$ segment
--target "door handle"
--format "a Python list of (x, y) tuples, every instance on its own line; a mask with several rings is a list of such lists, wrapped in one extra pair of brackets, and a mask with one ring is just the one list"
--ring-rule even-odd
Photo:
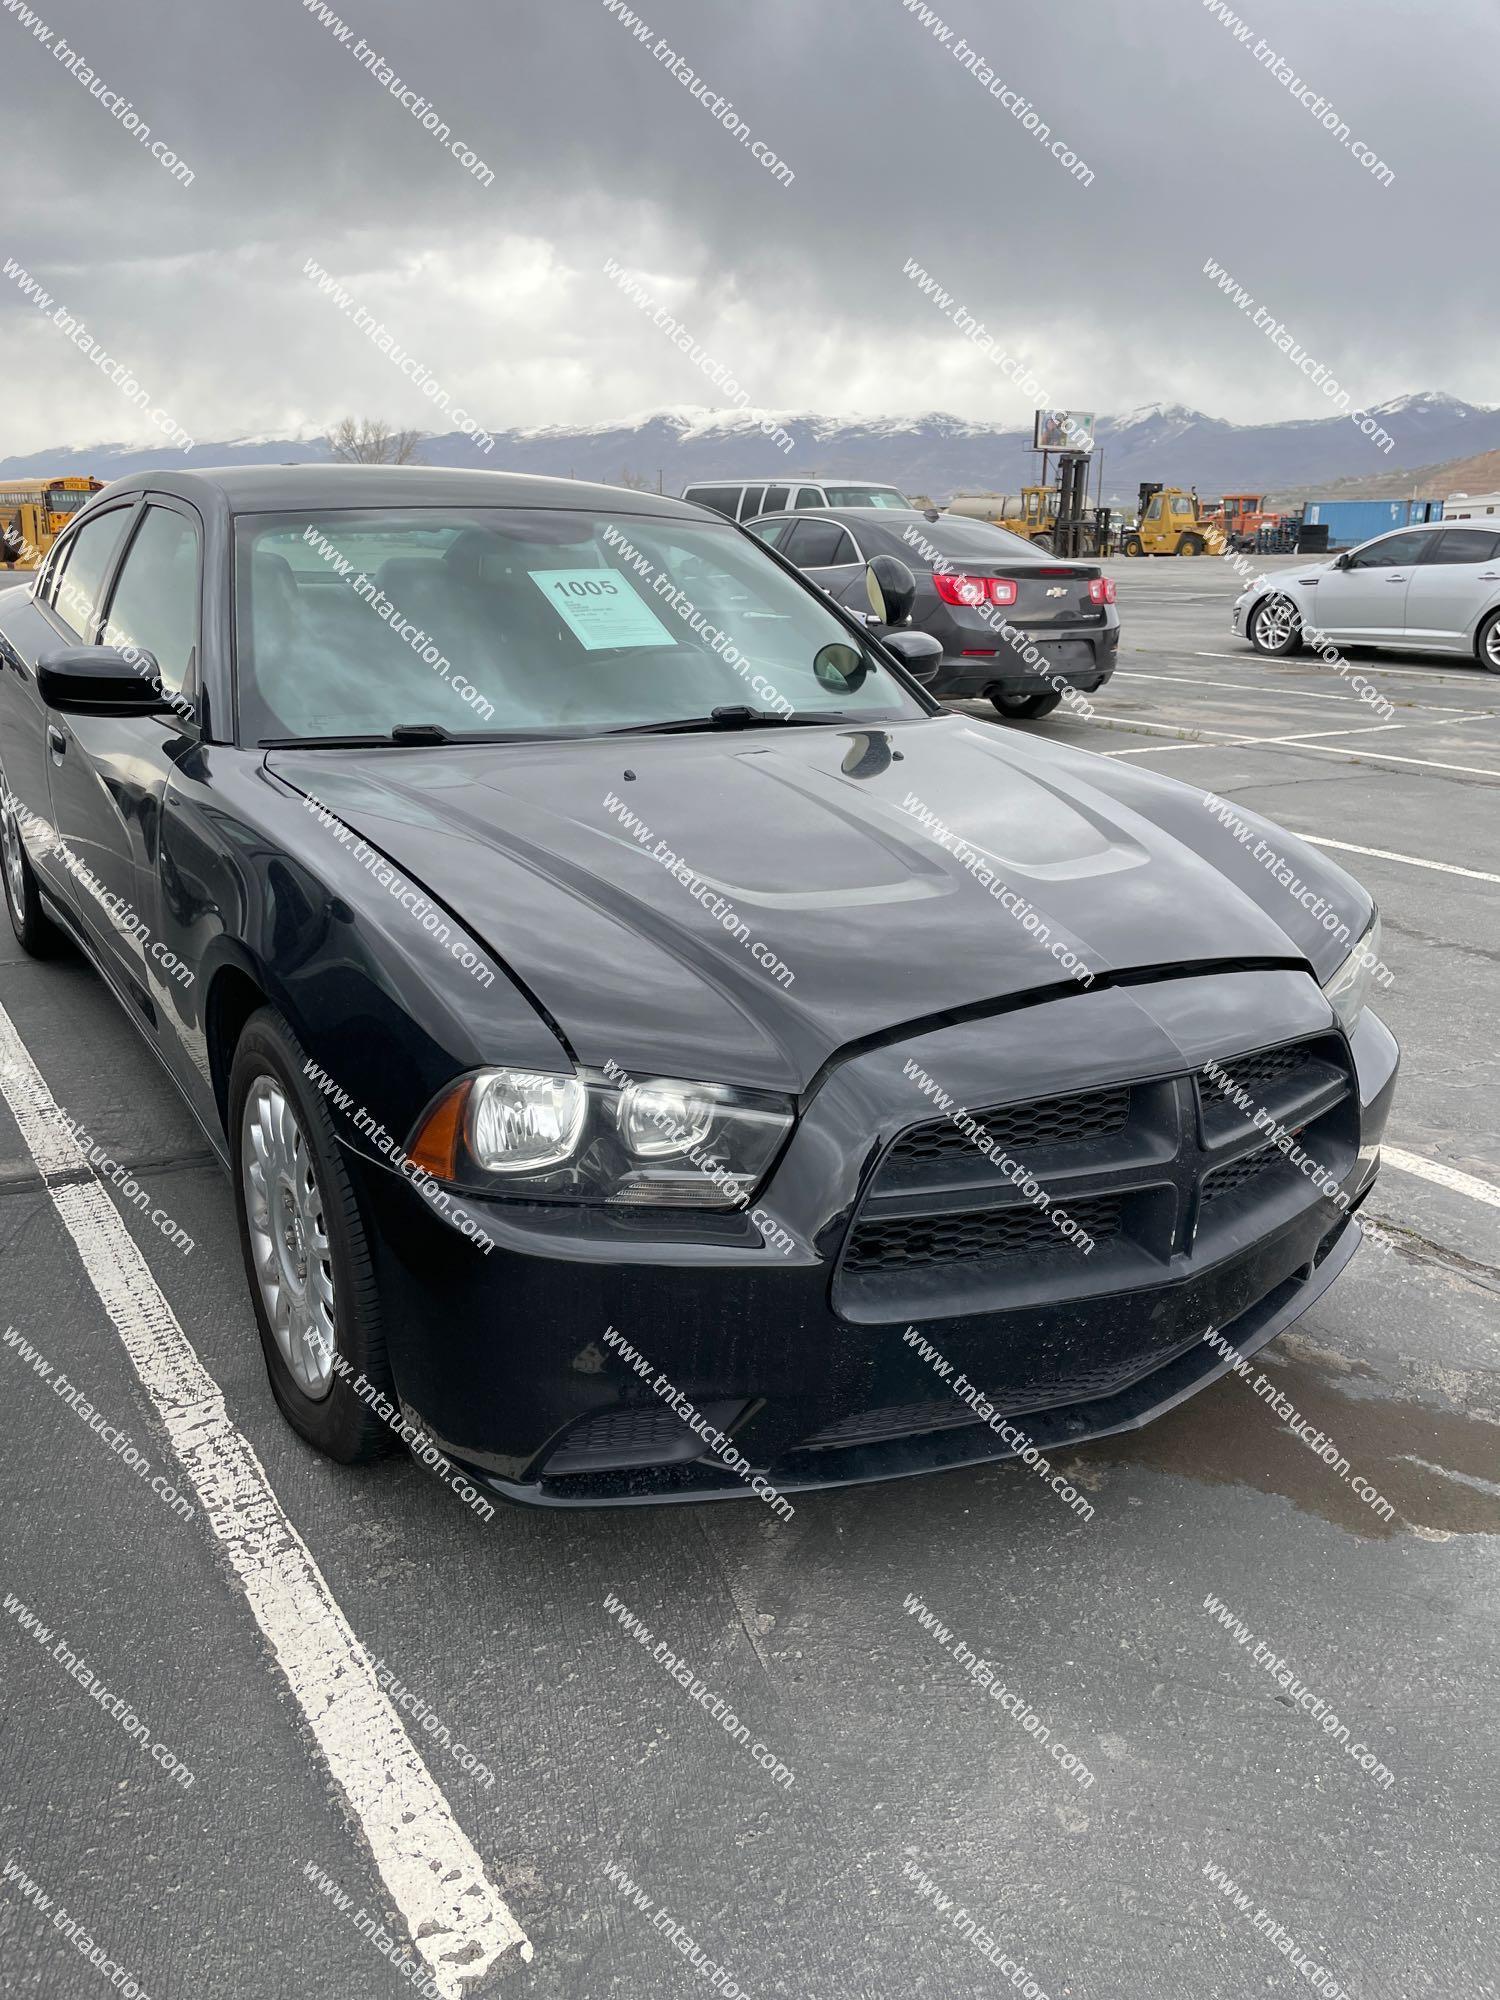
[(1408, 580), (1403, 574), (1395, 574), (1387, 576), (1385, 580), (1389, 583), (1402, 583)]
[(49, 724), (47, 728), (47, 738), (50, 751), (54, 762), (60, 762), (67, 748), (67, 739), (63, 731), (56, 726)]

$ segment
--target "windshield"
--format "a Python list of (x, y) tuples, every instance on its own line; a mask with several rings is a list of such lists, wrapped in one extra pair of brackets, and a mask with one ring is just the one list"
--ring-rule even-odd
[(237, 682), (241, 742), (387, 734), (400, 726), (433, 725), (455, 737), (600, 731), (710, 715), (715, 708), (746, 708), (788, 717), (892, 718), (926, 713), (864, 644), (762, 550), (728, 524), (552, 510), (383, 510), (241, 517), (237, 525)]
[(834, 508), (909, 508), (911, 503), (897, 490), (891, 487), (876, 486), (843, 485), (824, 487), (827, 506)]

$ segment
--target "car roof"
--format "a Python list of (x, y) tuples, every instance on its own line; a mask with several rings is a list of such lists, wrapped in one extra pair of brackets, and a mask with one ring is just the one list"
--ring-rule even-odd
[(187, 471), (155, 470), (127, 475), (90, 498), (91, 509), (105, 500), (148, 489), (199, 502), (216, 502), (236, 514), (312, 508), (359, 508), (436, 505), (599, 509), (618, 514), (659, 515), (712, 520), (722, 518), (685, 500), (587, 481), (465, 468), (317, 463), (289, 465), (261, 465)]
[(931, 522), (931, 517), (924, 510), (883, 507), (839, 507), (826, 506), (813, 509), (782, 509), (770, 510), (742, 524), (748, 528), (759, 522), (785, 519), (789, 520), (826, 519), (851, 528), (876, 525), (893, 527), (899, 523)]
[(685, 492), (706, 486), (721, 487), (745, 487), (757, 485), (784, 485), (794, 488), (801, 486), (857, 485), (887, 491), (901, 491), (894, 483), (852, 476), (789, 473), (781, 471), (761, 477), (738, 477), (719, 479), (700, 479), (686, 482)]

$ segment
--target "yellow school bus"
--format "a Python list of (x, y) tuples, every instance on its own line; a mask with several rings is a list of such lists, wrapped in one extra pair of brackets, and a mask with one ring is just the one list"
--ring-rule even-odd
[(16, 480), (0, 483), (0, 570), (29, 570), (37, 568), (56, 537), (93, 493), (100, 491), (103, 483), (88, 476), (70, 476), (52, 479)]

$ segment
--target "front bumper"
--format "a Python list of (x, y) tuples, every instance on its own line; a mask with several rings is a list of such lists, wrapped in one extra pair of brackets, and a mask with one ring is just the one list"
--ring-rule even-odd
[[(986, 695), (993, 690), (1009, 693), (1045, 692), (1048, 688), (1067, 686), (1090, 692), (1103, 685), (1115, 671), (1119, 640), (1119, 624), (1085, 626), (1018, 636), (1008, 645), (976, 618), (974, 634), (964, 634), (959, 647), (945, 634), (946, 651), (933, 678), (924, 685), (938, 699), (966, 699)], [(964, 646), (980, 650), (986, 657), (964, 657)], [(1040, 657), (1028, 657), (1028, 647)]]
[[(1222, 1374), (1227, 1363), (1201, 1337), (1214, 1327), (1244, 1353), (1263, 1345), (1319, 1296), (1359, 1244), (1353, 1212), (1372, 1184), (1399, 1057), (1392, 1036), (1370, 1013), (1346, 1044), (1309, 975), (1288, 971), (1198, 976), (1134, 987), (1098, 987), (862, 1052), (832, 1069), (812, 1095), (758, 1205), (791, 1247), (774, 1247), (747, 1217), (468, 1203), (496, 1244), (483, 1256), (389, 1168), (348, 1153), (371, 1239), (401, 1403), (453, 1460), (509, 1498), (557, 1506), (745, 1496), (753, 1489), (682, 1425), (663, 1398), (672, 1392), (731, 1434), (735, 1450), (782, 1493), (1005, 1458), (1017, 1449), (976, 1418), (905, 1336), (910, 1326), (1045, 1451), (1142, 1423)], [(965, 1106), (1028, 1105), (1128, 1086), (1129, 1113), (1109, 1138), (1013, 1146), (1058, 1206), (1082, 1215), (1112, 1192), (1124, 1221), (1088, 1255), (1064, 1263), (1053, 1245), (993, 1256), (856, 1265), (854, 1224), (906, 1229), (914, 1195), (884, 1189), (891, 1142), (937, 1115), (905, 1068), (912, 1062)], [(1211, 1139), (1190, 1078), (1206, 1061), (1303, 1043), (1343, 1062), (1343, 1099), (1307, 1121), (1307, 1148), (1337, 1170), (1339, 1202), (1298, 1174), (1248, 1180), (1207, 1215), (1202, 1176), (1259, 1148), (1232, 1134)], [(972, 1183), (943, 1197), (964, 1207), (996, 1191), (977, 1152), (952, 1170)], [(637, 1369), (604, 1336), (613, 1328), (643, 1360)]]

